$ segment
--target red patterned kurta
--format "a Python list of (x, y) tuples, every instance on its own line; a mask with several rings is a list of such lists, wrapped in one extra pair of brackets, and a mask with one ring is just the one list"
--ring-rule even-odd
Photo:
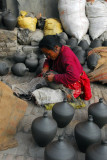
[[(82, 98), (86, 99), (84, 100), (88, 100), (90, 99), (92, 95), (91, 93), (90, 82), (85, 72), (84, 70), (83, 72), (83, 68), (80, 63), (78, 59), (71, 49), (70, 48), (66, 46), (62, 46), (61, 50), (57, 59), (53, 61), (53, 60), (47, 58), (44, 64), (44, 67), (49, 66), (51, 70), (58, 72), (59, 73), (55, 75), (54, 80), (56, 83), (60, 83), (64, 85), (64, 86), (68, 88), (73, 89), (73, 94), (75, 98), (82, 94)], [(83, 95), (82, 93), (83, 91)]]

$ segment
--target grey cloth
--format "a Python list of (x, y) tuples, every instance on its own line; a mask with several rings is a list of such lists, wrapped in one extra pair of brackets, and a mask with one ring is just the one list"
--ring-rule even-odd
[(12, 85), (12, 89), (14, 93), (15, 92), (17, 94), (29, 94), (29, 92), (32, 92), (38, 88), (40, 88), (44, 86), (47, 86), (47, 84), (44, 78), (40, 77), (36, 77), (38, 78), (34, 78), (29, 82), (28, 82), (17, 84)]

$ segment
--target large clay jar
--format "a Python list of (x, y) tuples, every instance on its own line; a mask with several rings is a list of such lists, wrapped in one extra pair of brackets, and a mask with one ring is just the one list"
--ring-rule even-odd
[(47, 160), (77, 160), (77, 156), (76, 152), (71, 144), (65, 140), (63, 136), (59, 136), (58, 138), (59, 139), (55, 141), (50, 144), (45, 148), (44, 155), (44, 159)]
[(49, 118), (47, 112), (45, 112), (42, 117), (39, 117), (35, 119), (32, 123), (31, 129), (32, 133), (32, 135), (35, 141), (40, 147), (44, 147), (49, 143), (52, 141), (56, 134), (57, 130), (57, 125), (55, 121), (55, 120), (50, 117)]
[(24, 63), (17, 63), (13, 65), (11, 69), (12, 73), (17, 76), (21, 76), (20, 77), (25, 75), (26, 71), (29, 71), (28, 67), (27, 69)]
[(21, 63), (25, 62), (26, 56), (27, 55), (20, 50), (18, 51), (14, 54), (13, 58), (16, 63), (20, 63), (23, 62)]
[[(73, 48), (73, 51), (76, 55), (76, 52), (82, 51), (82, 47), (78, 46), (77, 46)], [(71, 47), (71, 49), (72, 49), (72, 48)]]
[(59, 39), (64, 39), (66, 42), (68, 39), (68, 37), (66, 33), (65, 32), (61, 32), (61, 33), (57, 35), (61, 38)]
[(85, 160), (107, 160), (107, 140), (103, 141), (103, 139), (101, 143), (94, 144), (89, 147), (86, 152)]
[(88, 114), (94, 115), (93, 116), (94, 121), (101, 129), (106, 123), (107, 125), (107, 105), (103, 103), (103, 99), (101, 98), (100, 97), (99, 102), (91, 104), (88, 109)]
[(81, 46), (83, 50), (87, 50), (89, 47), (89, 45), (87, 41), (85, 40), (81, 40), (79, 44), (77, 45), (80, 46)]
[(9, 67), (7, 63), (2, 61), (0, 63), (0, 76), (4, 76), (4, 75), (8, 74), (9, 70)]
[(71, 49), (72, 49), (78, 45), (78, 43), (77, 39), (72, 37), (73, 38), (68, 39), (67, 43), (65, 44), (69, 45)]
[(93, 70), (96, 66), (98, 63), (98, 61), (100, 57), (97, 53), (94, 53), (90, 55), (87, 57), (87, 64), (88, 68), (92, 69)]
[(38, 64), (38, 59), (35, 58), (34, 60), (34, 57), (29, 57), (31, 58), (27, 58), (25, 61), (25, 64), (29, 69), (30, 72), (32, 72), (36, 71)]
[(85, 58), (86, 60), (85, 51), (83, 50), (78, 50), (75, 54), (79, 60), (80, 64), (83, 64), (81, 65), (85, 64)]
[(107, 48), (107, 40), (105, 40), (102, 45), (102, 46), (106, 46)]
[(102, 41), (98, 38), (97, 38), (92, 41), (91, 42), (90, 47), (93, 48), (101, 47), (102, 45)]
[(15, 27), (17, 23), (17, 19), (11, 11), (9, 10), (3, 17), (3, 22), (7, 29), (10, 30), (14, 30)]
[(60, 102), (55, 104), (52, 109), (52, 115), (54, 119), (55, 119), (59, 128), (63, 128), (67, 126), (69, 124), (73, 117), (75, 112), (74, 108), (65, 100), (63, 101), (65, 102)]
[(88, 121), (86, 121), (78, 123), (75, 127), (75, 136), (76, 142), (78, 147), (81, 152), (85, 152), (87, 148), (91, 145), (95, 143), (100, 142), (101, 138), (101, 131), (99, 127), (93, 122), (93, 119), (91, 115), (90, 115), (88, 119)]

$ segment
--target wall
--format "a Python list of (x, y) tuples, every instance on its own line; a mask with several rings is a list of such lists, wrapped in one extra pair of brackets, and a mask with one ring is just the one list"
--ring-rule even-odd
[[(25, 10), (30, 12), (34, 12), (36, 16), (37, 15), (40, 13), (42, 13), (43, 18), (44, 17), (46, 16), (47, 18), (54, 17), (52, 18), (57, 18), (59, 17), (58, 8), (57, 9), (58, 4), (58, 0), (7, 0), (7, 8), (12, 10), (15, 15), (18, 16), (18, 14), (20, 10)], [(19, 7), (19, 11), (18, 10)]]

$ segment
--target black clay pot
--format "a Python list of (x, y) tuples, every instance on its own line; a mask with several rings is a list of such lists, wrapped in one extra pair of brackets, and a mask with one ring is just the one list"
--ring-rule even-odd
[(32, 58), (33, 59), (37, 59), (38, 58), (37, 54), (33, 53), (33, 51), (27, 55), (27, 59)]
[(82, 47), (83, 50), (87, 50), (89, 47), (89, 45), (87, 41), (85, 40), (81, 40), (79, 44), (77, 45), (81, 47)]
[(77, 46), (73, 48), (73, 51), (76, 55), (76, 52), (82, 51), (82, 48), (79, 46)]
[(6, 62), (2, 62), (1, 60), (0, 65), (0, 76), (2, 76), (7, 75), (9, 71), (9, 67), (7, 63)]
[[(58, 89), (63, 85), (61, 84), (56, 84), (55, 82), (51, 82), (47, 81), (48, 88), (49, 87), (53, 89)], [(57, 72), (53, 71), (49, 71), (45, 74), (51, 74), (49, 73), (57, 74)]]
[(44, 159), (47, 160), (77, 160), (77, 156), (76, 152), (71, 144), (65, 140), (63, 136), (59, 136), (58, 140), (53, 142), (46, 147), (44, 153)]
[(78, 45), (78, 42), (76, 38), (72, 38), (68, 39), (68, 40), (66, 44), (70, 46), (71, 50), (72, 49)]
[(91, 115), (90, 115), (88, 119), (88, 121), (78, 123), (75, 127), (75, 136), (76, 142), (80, 151), (83, 152), (85, 152), (87, 148), (91, 145), (95, 143), (100, 142), (101, 138), (101, 131), (99, 127), (93, 122), (93, 119)]
[(66, 41), (64, 39), (60, 39), (61, 46), (62, 45), (66, 45)]
[(2, 24), (2, 13), (0, 13), (0, 27)]
[(9, 10), (5, 9), (2, 13), (2, 24), (5, 25), (4, 22), (4, 18), (7, 13), (9, 13)]
[(27, 69), (24, 63), (17, 63), (13, 65), (11, 69), (12, 73), (17, 76), (21, 76), (20, 77), (25, 75), (26, 71), (29, 71), (28, 67)]
[(61, 38), (59, 39), (64, 39), (66, 42), (68, 39), (68, 37), (66, 33), (65, 32), (61, 32), (61, 33), (57, 35)]
[(87, 64), (88, 68), (93, 70), (96, 66), (98, 62), (98, 60), (100, 57), (98, 54), (94, 53), (90, 55), (87, 57)]
[(97, 38), (98, 39), (95, 39), (91, 42), (90, 47), (93, 48), (101, 47), (102, 45), (102, 41), (101, 40)]
[(67, 103), (66, 99), (64, 102), (60, 102), (55, 104), (52, 109), (52, 115), (53, 117), (56, 121), (59, 128), (63, 128), (67, 126), (69, 124), (73, 117), (75, 112), (74, 108), (68, 103)]
[(86, 51), (86, 58), (88, 55), (89, 51), (93, 50), (92, 49), (90, 46)]
[(102, 46), (106, 46), (107, 48), (107, 40), (105, 40), (102, 45)]
[(31, 129), (32, 133), (32, 135), (36, 143), (41, 147), (45, 147), (47, 145), (52, 141), (56, 134), (57, 130), (57, 125), (55, 121), (56, 120), (51, 119), (53, 118), (48, 117), (48, 116), (47, 112), (45, 112), (42, 117), (39, 117), (35, 119), (32, 123)]
[(99, 102), (91, 104), (88, 109), (88, 114), (94, 115), (93, 116), (94, 121), (101, 129), (106, 123), (107, 125), (107, 105), (103, 103), (103, 99), (101, 98), (100, 97)]
[(34, 60), (34, 57), (30, 57), (32, 58), (27, 58), (25, 61), (25, 65), (28, 67), (30, 72), (32, 72), (36, 71), (38, 64), (38, 59), (35, 58)]
[(104, 140), (106, 141), (102, 141), (101, 143), (94, 144), (89, 147), (86, 152), (85, 160), (107, 160), (107, 140)]
[(20, 63), (23, 62), (21, 63), (25, 62), (26, 56), (27, 55), (20, 50), (18, 51), (14, 54), (13, 58), (16, 63)]
[(17, 23), (17, 19), (11, 11), (9, 10), (3, 17), (3, 22), (7, 29), (10, 30), (14, 30), (15, 27)]
[(85, 51), (83, 50), (78, 50), (75, 54), (79, 60), (79, 61), (81, 65), (85, 64), (86, 56), (85, 55)]

